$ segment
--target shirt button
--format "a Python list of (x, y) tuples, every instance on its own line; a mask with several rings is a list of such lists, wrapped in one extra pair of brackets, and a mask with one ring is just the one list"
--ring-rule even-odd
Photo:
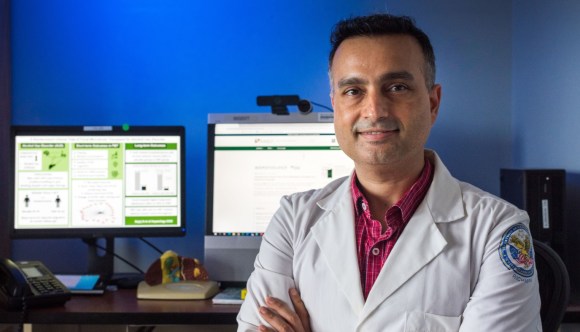
[(361, 205), (363, 210), (366, 211), (367, 210), (367, 206), (363, 201), (362, 205)]
[(380, 251), (380, 249), (375, 247), (375, 248), (372, 249), (372, 254), (375, 256), (379, 255)]

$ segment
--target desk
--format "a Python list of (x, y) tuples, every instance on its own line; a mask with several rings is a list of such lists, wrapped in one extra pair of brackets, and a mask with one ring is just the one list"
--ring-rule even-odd
[[(162, 325), (166, 324), (185, 325), (236, 325), (236, 316), (239, 310), (240, 305), (212, 305), (211, 300), (191, 301), (136, 300), (136, 290), (119, 290), (115, 292), (107, 292), (101, 296), (88, 296), (76, 295), (62, 307), (33, 308), (28, 313), (24, 323), (33, 324), (41, 324), (110, 325), (114, 324), (123, 325)], [(580, 323), (580, 304), (570, 303), (563, 322), (572, 323)], [(10, 312), (0, 309), (0, 324), (20, 324), (21, 312)]]
[(580, 304), (574, 303), (570, 303), (563, 318), (563, 323), (580, 323)]
[[(172, 324), (183, 325), (202, 324), (206, 325), (217, 324), (236, 324), (236, 317), (241, 305), (213, 305), (211, 300), (177, 301), (151, 300), (136, 300), (136, 289), (128, 290), (108, 291), (103, 295), (75, 295), (64, 306), (30, 309), (25, 319), (25, 323), (33, 324), (101, 324), (138, 325), (157, 325)], [(0, 309), (0, 324), (20, 324), (21, 312), (10, 312)]]

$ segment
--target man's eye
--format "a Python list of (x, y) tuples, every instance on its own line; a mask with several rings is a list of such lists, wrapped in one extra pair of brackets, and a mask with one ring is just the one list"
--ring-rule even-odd
[(402, 84), (397, 84), (390, 86), (388, 89), (388, 91), (395, 92), (399, 92), (403, 91), (408, 90), (408, 87), (406, 85)]
[(344, 91), (345, 96), (346, 95), (353, 96), (360, 94), (360, 91), (358, 89), (354, 89), (350, 88), (352, 89), (348, 89)]

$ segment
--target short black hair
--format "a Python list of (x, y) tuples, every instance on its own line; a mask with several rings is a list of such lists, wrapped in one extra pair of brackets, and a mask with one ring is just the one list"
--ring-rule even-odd
[(364, 36), (370, 37), (388, 35), (408, 35), (415, 38), (421, 47), (425, 62), (424, 72), (427, 88), (432, 88), (435, 82), (435, 74), (436, 72), (434, 51), (429, 38), (423, 31), (416, 26), (414, 21), (411, 17), (405, 16), (399, 16), (388, 14), (372, 14), (374, 15), (354, 17), (339, 21), (334, 27), (330, 37), (331, 49), (329, 57), (329, 72), (332, 66), (333, 59), (337, 49), (344, 40), (355, 37)]

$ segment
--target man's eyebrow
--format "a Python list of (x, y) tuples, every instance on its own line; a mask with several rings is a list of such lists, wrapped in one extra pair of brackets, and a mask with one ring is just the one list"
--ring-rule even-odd
[(389, 72), (384, 74), (380, 76), (380, 81), (385, 82), (383, 81), (400, 80), (413, 81), (414, 77), (412, 73), (408, 71), (398, 71), (394, 72)]
[[(394, 72), (389, 72), (384, 74), (379, 77), (379, 80), (382, 82), (397, 80), (413, 81), (414, 77), (412, 73), (408, 71), (396, 71)], [(342, 79), (337, 82), (337, 87), (339, 88), (347, 86), (356, 85), (360, 85), (367, 84), (368, 80), (358, 77), (347, 77)]]
[(345, 86), (358, 85), (364, 84), (368, 83), (368, 81), (364, 79), (357, 77), (347, 77), (342, 79), (337, 82), (337, 87), (340, 88)]

